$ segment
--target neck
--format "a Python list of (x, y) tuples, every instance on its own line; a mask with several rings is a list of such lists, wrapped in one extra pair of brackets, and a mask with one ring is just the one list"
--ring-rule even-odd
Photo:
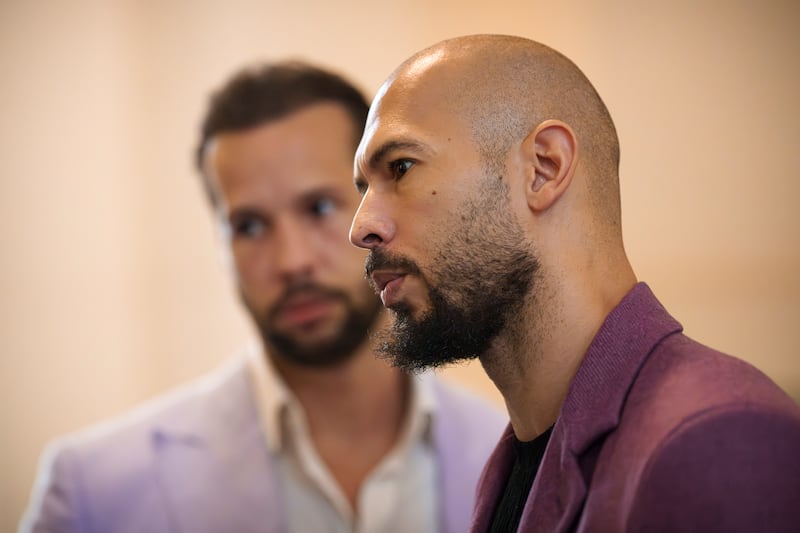
[(397, 432), (402, 423), (405, 412), (407, 379), (405, 375), (374, 355), (371, 345), (366, 340), (352, 356), (338, 365), (322, 368), (295, 365), (279, 358), (272, 359), (278, 372), (303, 407), (312, 434), (331, 430), (356, 436), (359, 432), (380, 430), (390, 433)]
[(316, 368), (300, 367), (275, 358), (274, 363), (278, 372), (303, 407), (314, 447), (356, 512), (360, 487), (368, 475), (399, 440), (408, 407), (408, 377), (376, 357), (369, 343), (365, 341), (353, 356), (343, 363), (331, 368)]
[(593, 283), (577, 283), (571, 286), (562, 283), (541, 283), (535, 287), (536, 298), (529, 298), (522, 319), (516, 321), (498, 338), (489, 352), (480, 358), (484, 369), (503, 395), (515, 435), (522, 441), (532, 440), (554, 424), (565, 400), (572, 380), (598, 330), (608, 314), (635, 284), (635, 278), (626, 278), (616, 285)]

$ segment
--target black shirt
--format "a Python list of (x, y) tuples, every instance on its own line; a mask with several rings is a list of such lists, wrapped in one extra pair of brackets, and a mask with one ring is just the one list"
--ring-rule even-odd
[(512, 533), (517, 531), (523, 510), (549, 440), (552, 429), (552, 425), (548, 430), (531, 441), (524, 442), (518, 440), (514, 436), (516, 455), (516, 459), (504, 491), (502, 498), (495, 511), (489, 533)]

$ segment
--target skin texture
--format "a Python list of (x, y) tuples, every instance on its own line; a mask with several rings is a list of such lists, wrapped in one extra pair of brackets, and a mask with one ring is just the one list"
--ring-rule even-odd
[[(281, 118), (249, 129), (218, 134), (208, 143), (203, 164), (216, 198), (216, 208), (242, 299), (262, 334), (270, 360), (304, 408), (314, 446), (356, 510), (358, 490), (365, 477), (397, 441), (406, 403), (406, 380), (400, 372), (375, 358), (365, 330), (384, 319), (379, 302), (363, 278), (364, 252), (351, 246), (346, 239), (350, 218), (359, 200), (351, 185), (354, 126), (351, 119), (338, 103), (322, 103), (308, 106)], [(358, 453), (353, 453), (353, 443), (358, 441)]]
[[(531, 281), (514, 296), (514, 313), (484, 341), (486, 348), (476, 355), (505, 398), (514, 431), (520, 440), (534, 439), (554, 422), (571, 380), (589, 344), (606, 315), (637, 282), (622, 246), (617, 168), (618, 146), (612, 121), (590, 83), (570, 61), (547, 47), (521, 38), (500, 36), (470, 36), (442, 42), (411, 57), (388, 78), (375, 98), (356, 157), (356, 186), (363, 198), (351, 225), (351, 242), (372, 252), (369, 260), (381, 265), (370, 274), (389, 308), (401, 309), (420, 323), (433, 311), (432, 291), (441, 290), (457, 295), (459, 286), (476, 282), (471, 278), (454, 279), (452, 269), (438, 267), (450, 256), (481, 265), (476, 279), (495, 279), (502, 270), (491, 263), (497, 245), (536, 259), (538, 267), (530, 272)], [(501, 183), (506, 195), (475, 217), (487, 228), (490, 220), (500, 220), (515, 238), (504, 244), (501, 232), (489, 232), (478, 238), (464, 238), (464, 222), (458, 218), (487, 193), (486, 176)], [(407, 262), (380, 262), (380, 256), (403, 257)], [(408, 260), (418, 267), (419, 274), (407, 268)], [(480, 305), (460, 299), (466, 307)]]

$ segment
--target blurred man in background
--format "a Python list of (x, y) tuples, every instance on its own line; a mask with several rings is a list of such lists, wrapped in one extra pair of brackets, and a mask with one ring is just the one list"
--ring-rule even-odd
[(410, 376), (375, 357), (367, 332), (386, 320), (383, 308), (363, 277), (364, 252), (347, 243), (347, 231), (359, 197), (352, 189), (352, 160), (369, 108), (364, 98), (349, 82), (330, 72), (300, 63), (278, 63), (239, 73), (211, 98), (196, 156), (205, 187), (224, 234), (242, 300), (260, 332), (262, 342), (215, 373), (122, 418), (59, 441), (46, 454), (23, 530), (62, 532), (432, 532), (463, 532), (468, 526), (477, 478), (507, 419), (489, 405), (426, 374)]

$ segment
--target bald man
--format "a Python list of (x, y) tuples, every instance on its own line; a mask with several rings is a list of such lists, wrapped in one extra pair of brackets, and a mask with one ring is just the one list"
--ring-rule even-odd
[(363, 198), (351, 226), (351, 242), (369, 250), (366, 272), (393, 319), (381, 336), (381, 352), (400, 367), (414, 370), (477, 357), (504, 397), (511, 421), (483, 472), (472, 531), (797, 531), (800, 526), (800, 409), (784, 392), (754, 367), (690, 340), (645, 284), (637, 281), (622, 244), (618, 175), (619, 145), (612, 118), (593, 86), (570, 60), (544, 45), (512, 36), (471, 36), (441, 42), (411, 57), (388, 78), (375, 98), (356, 157), (356, 186)]

